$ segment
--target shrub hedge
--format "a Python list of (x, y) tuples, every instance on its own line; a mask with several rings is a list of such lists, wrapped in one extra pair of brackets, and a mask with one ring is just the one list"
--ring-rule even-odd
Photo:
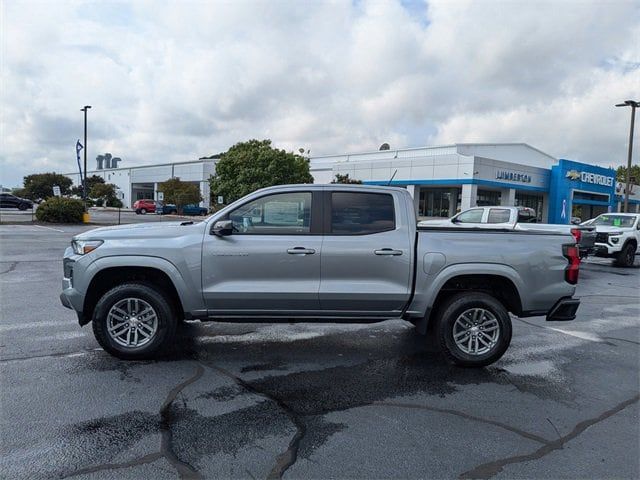
[(53, 197), (40, 204), (36, 211), (36, 217), (39, 221), (54, 223), (81, 223), (84, 210), (84, 206), (82, 200), (60, 197)]

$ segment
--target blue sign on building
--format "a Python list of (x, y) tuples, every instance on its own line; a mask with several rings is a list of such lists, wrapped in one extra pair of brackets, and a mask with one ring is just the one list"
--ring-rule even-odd
[(552, 167), (550, 182), (549, 201), (549, 223), (570, 224), (573, 211), (584, 220), (595, 217), (599, 214), (615, 210), (615, 180), (616, 174), (615, 170), (577, 162), (565, 159), (561, 159), (558, 164)]

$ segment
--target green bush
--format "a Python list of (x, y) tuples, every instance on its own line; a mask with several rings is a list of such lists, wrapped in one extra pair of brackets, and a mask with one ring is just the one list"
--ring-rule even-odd
[(40, 204), (36, 212), (36, 218), (40, 221), (54, 223), (82, 223), (84, 208), (82, 201), (75, 199), (60, 197), (53, 197)]
[(106, 206), (109, 207), (121, 208), (124, 206), (123, 205), (122, 201), (114, 197), (108, 197), (106, 201)]
[(101, 207), (103, 206), (104, 200), (102, 198), (98, 198), (95, 202), (95, 204), (97, 207)]

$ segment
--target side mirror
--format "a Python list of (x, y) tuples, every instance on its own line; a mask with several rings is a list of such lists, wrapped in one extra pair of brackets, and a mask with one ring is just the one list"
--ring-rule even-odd
[(227, 236), (232, 234), (233, 230), (233, 222), (230, 220), (222, 220), (214, 223), (211, 229), (210, 233), (217, 236)]

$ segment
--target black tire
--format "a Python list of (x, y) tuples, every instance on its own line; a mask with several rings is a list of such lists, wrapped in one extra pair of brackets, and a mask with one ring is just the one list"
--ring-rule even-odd
[(172, 210), (171, 209), (170, 214), (176, 215), (178, 213), (177, 210)]
[[(507, 310), (498, 300), (488, 294), (480, 292), (467, 292), (454, 295), (439, 309), (440, 315), (437, 326), (437, 335), (439, 345), (448, 360), (457, 365), (468, 367), (482, 367), (490, 364), (500, 359), (510, 345), (512, 333), (512, 324)], [(457, 345), (454, 339), (454, 330), (457, 319), (465, 312), (472, 309), (482, 309), (491, 313), (497, 322), (499, 329), (497, 338), (489, 350), (483, 353), (469, 354)]]
[(633, 266), (635, 259), (636, 246), (633, 243), (629, 242), (623, 248), (615, 257), (614, 265), (622, 267), (629, 267)]
[[(94, 310), (92, 321), (95, 338), (104, 350), (116, 357), (127, 360), (149, 359), (166, 350), (173, 344), (177, 323), (177, 317), (171, 304), (166, 301), (167, 295), (156, 287), (145, 283), (132, 282), (117, 286), (105, 293), (98, 302)], [(119, 302), (128, 298), (138, 298), (149, 304), (155, 311), (157, 318), (157, 330), (149, 342), (139, 347), (126, 347), (117, 343), (108, 332), (108, 322), (107, 317), (111, 308)]]
[(147, 210), (145, 208), (141, 208), (143, 209), (140, 209), (140, 213), (142, 214), (146, 214), (147, 212)]

